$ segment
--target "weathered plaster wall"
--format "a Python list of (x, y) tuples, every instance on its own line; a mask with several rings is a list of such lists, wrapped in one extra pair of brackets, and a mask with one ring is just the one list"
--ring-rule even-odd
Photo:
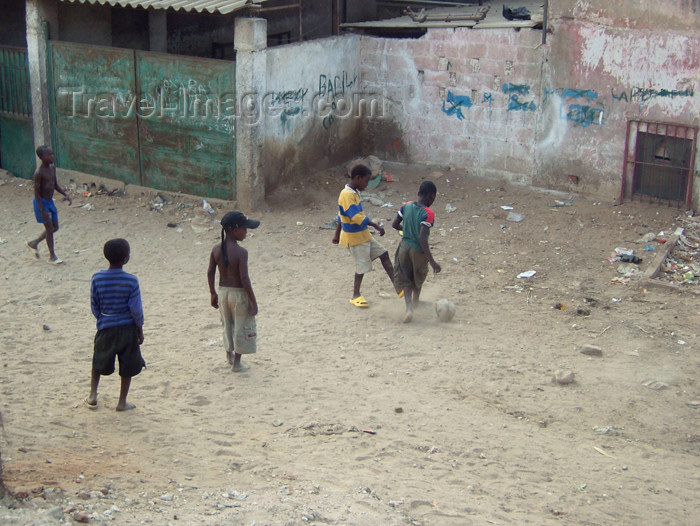
[(619, 27), (627, 27), (637, 29), (649, 29), (653, 31), (668, 29), (675, 31), (697, 31), (700, 14), (700, 0), (667, 0), (660, 2), (656, 0), (629, 0), (612, 2), (608, 0), (549, 0), (549, 17), (551, 21), (560, 18), (574, 19), (583, 22)]
[(541, 31), (504, 29), (481, 30), (459, 29), (432, 29), (420, 39), (390, 39), (363, 37), (361, 43), (362, 87), (366, 92), (378, 94), (386, 104), (383, 117), (364, 121), (364, 154), (372, 153), (382, 158), (431, 164), (452, 165), (478, 176), (502, 178), (524, 183), (531, 182), (535, 174), (535, 134), (541, 101), (540, 73), (545, 50), (541, 43)]
[(262, 100), (262, 117), (261, 124), (264, 136), (261, 154), (261, 169), (265, 174), (266, 192), (272, 191), (282, 181), (288, 178), (301, 178), (308, 169), (317, 170), (343, 162), (359, 153), (362, 117), (356, 114), (360, 92), (359, 36), (347, 36), (323, 39), (267, 49), (267, 71), (266, 92)]
[[(546, 44), (540, 30), (488, 29), (432, 29), (421, 39), (385, 39), (365, 36), (361, 39), (362, 89), (385, 100), (383, 118), (363, 121), (363, 154), (373, 153), (385, 159), (450, 165), (477, 175), (562, 190), (572, 190), (614, 199), (620, 193), (627, 120), (638, 119), (698, 126), (700, 98), (696, 93), (700, 76), (700, 31), (697, 25), (700, 0), (677, 0), (652, 8), (652, 2), (640, 2), (659, 17), (640, 10), (637, 2), (623, 2), (622, 6), (602, 1), (552, 2)], [(693, 205), (700, 209), (700, 183), (695, 177)], [(695, 171), (700, 170), (700, 152), (696, 153)]]
[(700, 98), (696, 93), (700, 76), (700, 34), (693, 35), (680, 32), (639, 30), (626, 27), (612, 27), (566, 18), (552, 20), (548, 61), (543, 71), (543, 110), (537, 146), (538, 174), (533, 183), (542, 186), (560, 188), (567, 183), (569, 174), (581, 177), (582, 190), (602, 195), (617, 195), (621, 186), (627, 120), (634, 119), (667, 122), (697, 126), (700, 113)]

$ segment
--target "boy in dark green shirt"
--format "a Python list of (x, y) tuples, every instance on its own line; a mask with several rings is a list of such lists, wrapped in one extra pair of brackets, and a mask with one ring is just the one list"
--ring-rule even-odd
[(432, 256), (428, 242), (430, 229), (434, 225), (435, 213), (429, 208), (435, 200), (437, 191), (435, 184), (430, 181), (424, 181), (419, 188), (417, 200), (409, 202), (402, 206), (392, 224), (393, 228), (397, 230), (403, 230), (402, 239), (396, 251), (394, 267), (395, 271), (394, 280), (397, 289), (403, 289), (406, 306), (406, 312), (403, 322), (407, 323), (412, 320), (414, 305), (418, 304), (422, 286), (428, 274), (428, 263), (432, 267), (435, 273), (439, 273), (442, 269)]

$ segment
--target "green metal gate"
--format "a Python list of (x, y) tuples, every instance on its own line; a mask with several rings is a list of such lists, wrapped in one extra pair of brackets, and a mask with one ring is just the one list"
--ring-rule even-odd
[(140, 118), (141, 173), (145, 185), (159, 188), (215, 197), (230, 198), (235, 197), (235, 135), (234, 63), (229, 61), (185, 57), (149, 52), (136, 52), (138, 86), (142, 95), (156, 103), (154, 115)]
[(51, 41), (51, 63), (54, 100), (52, 110), (55, 148), (58, 166), (161, 189), (235, 200), (235, 79), (233, 62)]
[(64, 168), (116, 179), (129, 183), (140, 184), (137, 121), (133, 107), (136, 91), (134, 64), (134, 52), (130, 50), (51, 41), (52, 83), (52, 132), (57, 165)]
[(12, 172), (15, 176), (26, 178), (32, 178), (35, 170), (35, 160), (33, 130), (27, 50), (22, 48), (0, 46), (0, 167)]

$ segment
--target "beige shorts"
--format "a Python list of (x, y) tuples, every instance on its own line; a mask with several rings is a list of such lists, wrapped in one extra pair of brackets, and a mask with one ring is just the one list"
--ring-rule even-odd
[(223, 327), (224, 345), (227, 352), (233, 352), (241, 354), (251, 354), (256, 352), (256, 344), (257, 338), (255, 317), (250, 315), (250, 306), (247, 294), (242, 288), (224, 287), (219, 287), (219, 308)]
[(372, 237), (369, 241), (356, 245), (348, 247), (355, 260), (356, 270), (356, 274), (364, 274), (372, 270), (372, 261), (388, 251), (381, 244)]

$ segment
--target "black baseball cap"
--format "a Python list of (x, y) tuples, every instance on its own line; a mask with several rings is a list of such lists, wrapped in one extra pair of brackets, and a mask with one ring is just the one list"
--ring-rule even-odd
[(221, 221), (222, 227), (226, 229), (233, 229), (241, 227), (249, 229), (255, 229), (260, 225), (260, 221), (250, 219), (241, 212), (236, 211), (226, 213)]

